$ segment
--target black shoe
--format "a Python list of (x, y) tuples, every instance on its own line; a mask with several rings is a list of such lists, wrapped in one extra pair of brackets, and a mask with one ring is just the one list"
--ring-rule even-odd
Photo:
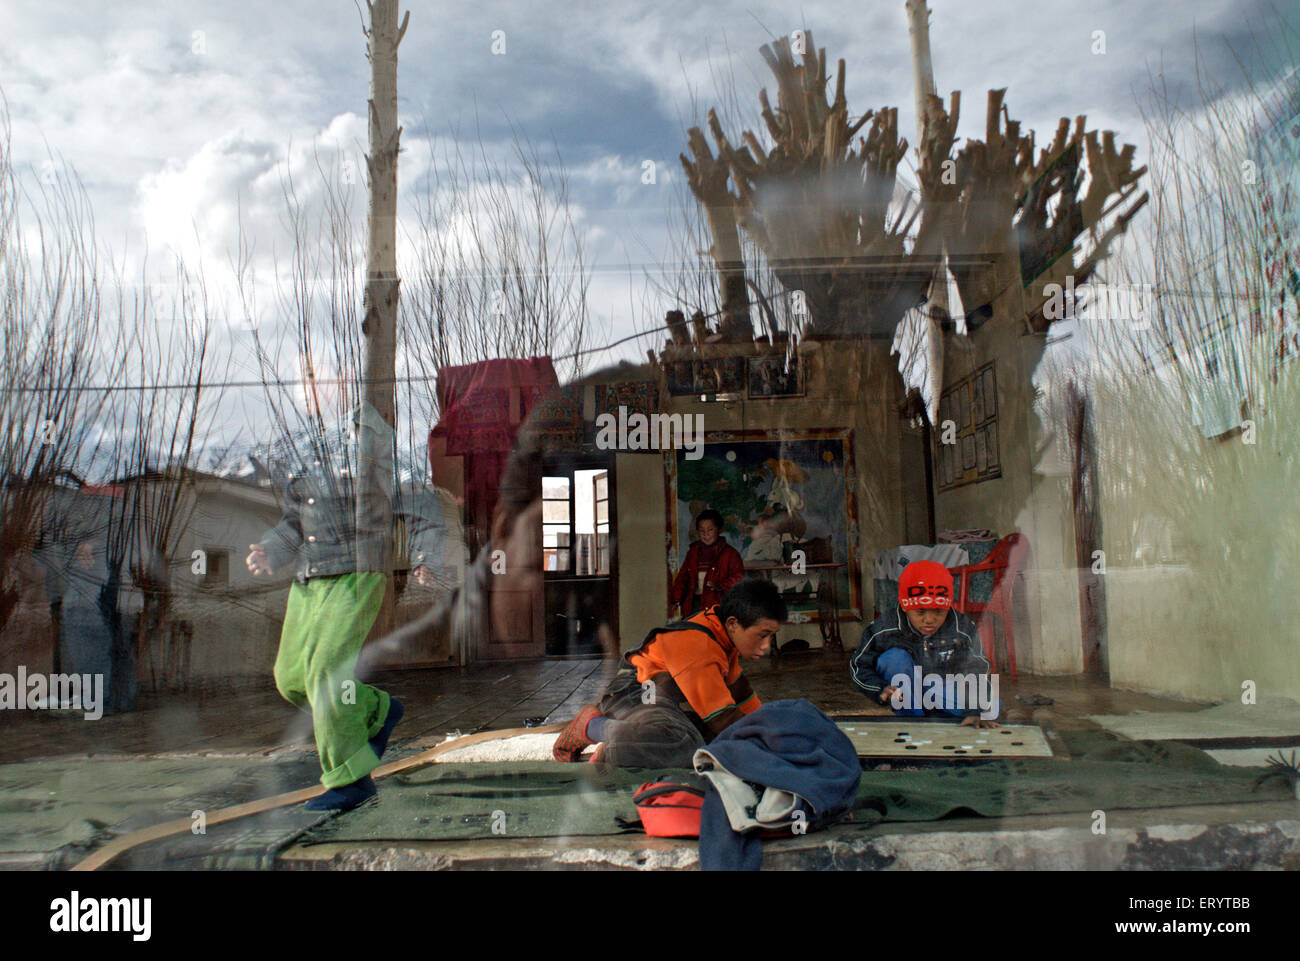
[(395, 697), (390, 697), (390, 707), (385, 721), (379, 732), (368, 742), (377, 757), (382, 757), (386, 749), (392, 731), (404, 715), (404, 704)]
[(377, 795), (377, 789), (371, 777), (367, 775), (352, 783), (338, 788), (326, 790), (323, 794), (313, 798), (304, 803), (304, 809), (311, 811), (346, 811), (356, 807), (365, 801)]

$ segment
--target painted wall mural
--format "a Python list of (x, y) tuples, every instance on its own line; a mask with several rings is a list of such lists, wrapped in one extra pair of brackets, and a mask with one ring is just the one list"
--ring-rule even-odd
[(667, 524), (666, 549), (669, 583), (684, 560), (690, 545), (695, 516), (710, 507), (724, 517), (723, 537), (740, 552), (748, 575), (770, 578), (785, 594), (793, 623), (808, 623), (833, 610), (839, 619), (861, 619), (860, 579), (858, 575), (857, 523), (851, 429), (845, 428), (806, 430), (706, 432), (703, 458), (689, 461), (682, 450), (665, 453)]

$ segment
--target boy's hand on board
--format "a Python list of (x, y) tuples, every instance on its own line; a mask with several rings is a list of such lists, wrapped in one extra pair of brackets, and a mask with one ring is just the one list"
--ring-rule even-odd
[(888, 704), (894, 693), (898, 690), (898, 686), (886, 686), (880, 693), (878, 699), (881, 704)]
[(995, 720), (985, 719), (977, 715), (970, 715), (963, 719), (958, 726), (973, 726), (977, 728), (999, 728), (1000, 724)]

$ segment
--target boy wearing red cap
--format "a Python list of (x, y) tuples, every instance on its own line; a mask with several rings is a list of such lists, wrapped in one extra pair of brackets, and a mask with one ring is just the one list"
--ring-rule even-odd
[[(994, 703), (981, 720), (981, 706), (968, 699), (959, 706), (954, 695), (955, 685), (947, 684), (939, 697), (941, 706), (928, 710), (921, 708), (920, 686), (912, 682), (918, 667), (923, 677), (950, 677), (988, 674), (991, 666), (982, 652), (977, 631), (969, 618), (952, 609), (953, 579), (946, 567), (932, 560), (909, 563), (900, 576), (898, 606), (875, 620), (866, 630), (850, 662), (851, 678), (859, 689), (879, 703), (891, 703), (896, 716), (945, 716), (962, 717), (961, 725), (998, 726), (988, 716), (996, 717), (998, 704)], [(894, 695), (902, 688), (909, 694), (900, 708)], [(897, 686), (892, 682), (901, 676), (909, 680)]]

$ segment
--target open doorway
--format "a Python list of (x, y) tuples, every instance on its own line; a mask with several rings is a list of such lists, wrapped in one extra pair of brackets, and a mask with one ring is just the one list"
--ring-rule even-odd
[(615, 522), (614, 472), (611, 458), (594, 459), (573, 459), (546, 463), (543, 471), (543, 563), (545, 587), (545, 649), (547, 656), (586, 655), (601, 652), (598, 628), (604, 622), (617, 634), (617, 559), (613, 533)]

